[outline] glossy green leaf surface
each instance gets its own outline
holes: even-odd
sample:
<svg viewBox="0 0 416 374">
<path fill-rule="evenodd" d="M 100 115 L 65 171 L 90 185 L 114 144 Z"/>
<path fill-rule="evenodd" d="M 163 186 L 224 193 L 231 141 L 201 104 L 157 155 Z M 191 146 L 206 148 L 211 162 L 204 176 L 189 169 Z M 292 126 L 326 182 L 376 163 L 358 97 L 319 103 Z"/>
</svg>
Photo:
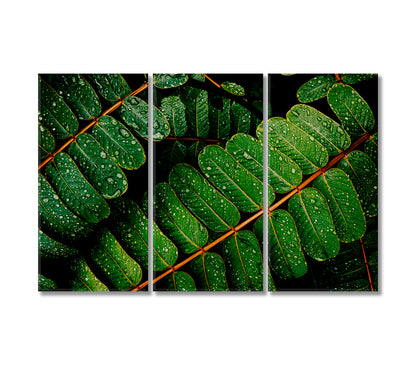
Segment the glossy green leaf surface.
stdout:
<svg viewBox="0 0 416 374">
<path fill-rule="evenodd" d="M 140 265 L 136 262 L 127 254 L 114 237 L 108 230 L 102 230 L 98 244 L 91 249 L 91 258 L 97 267 L 103 272 L 110 283 L 119 290 L 126 290 L 139 284 L 142 277 L 142 271 Z"/>
<path fill-rule="evenodd" d="M 46 166 L 45 174 L 48 179 L 61 198 L 69 209 L 85 221 L 91 223 L 96 223 L 107 217 L 110 212 L 110 208 L 106 202 L 90 184 L 79 170 L 77 166 L 70 156 L 62 152 L 55 156 L 53 160 Z"/>
<path fill-rule="evenodd" d="M 71 74 L 61 75 L 60 74 L 51 76 L 50 80 L 51 84 L 70 107 L 79 120 L 90 120 L 99 116 L 101 109 L 101 105 L 97 95 L 89 83 L 79 74 Z"/>
<path fill-rule="evenodd" d="M 122 198 L 116 200 L 111 203 L 112 212 L 109 224 L 111 231 L 125 250 L 146 269 L 148 269 L 148 219 L 140 208 L 134 201 Z M 163 234 L 155 223 L 153 223 L 153 271 L 165 270 L 176 262 L 178 255 L 177 247 Z"/>
<path fill-rule="evenodd" d="M 158 183 L 155 188 L 155 192 L 154 211 L 155 219 L 163 232 L 168 233 L 170 238 L 178 247 L 178 249 L 184 253 L 190 253 L 194 252 L 202 247 L 206 244 L 208 237 L 208 233 L 206 229 L 189 211 L 181 202 L 178 198 L 170 185 L 166 183 Z"/>
<path fill-rule="evenodd" d="M 283 193 L 288 192 L 293 189 L 293 187 L 301 183 L 302 179 L 302 172 L 299 166 L 289 157 L 283 153 L 269 146 L 268 155 L 268 179 L 270 184 L 274 189 L 276 193 Z"/>
<path fill-rule="evenodd" d="M 338 254 L 340 246 L 336 233 L 330 210 L 325 199 L 319 191 L 314 188 L 305 188 L 290 199 L 288 205 L 288 209 L 296 224 L 303 248 L 308 255 L 319 261 L 334 257 Z"/>
<path fill-rule="evenodd" d="M 186 115 L 189 135 L 194 136 L 200 138 L 207 138 L 209 133 L 209 112 L 208 95 L 207 91 L 196 88 L 191 87 L 181 93 L 181 98 L 186 107 Z"/>
<path fill-rule="evenodd" d="M 246 134 L 236 134 L 227 142 L 226 149 L 232 156 L 248 170 L 259 179 L 263 180 L 263 144 L 258 140 Z M 269 179 L 269 183 L 277 193 L 282 193 L 287 192 L 300 183 L 302 179 L 302 173 L 298 165 L 287 156 L 279 151 L 269 148 L 269 163 L 268 167 Z"/>
<path fill-rule="evenodd" d="M 216 232 L 228 230 L 235 226 L 238 222 L 240 218 L 240 214 L 235 206 L 217 190 L 211 186 L 207 180 L 194 168 L 188 164 L 179 164 L 174 167 L 169 175 L 169 183 L 173 188 L 180 199 L 195 216 L 205 225 L 210 229 Z"/>
<path fill-rule="evenodd" d="M 326 149 L 329 155 L 331 156 L 335 155 L 348 148 L 351 144 L 351 140 L 347 132 L 336 122 L 314 108 L 310 106 L 302 104 L 299 104 L 292 107 L 287 114 L 287 119 L 294 124 L 299 127 L 320 142 Z"/>
<path fill-rule="evenodd" d="M 191 73 L 190 78 L 198 81 L 203 82 L 205 81 L 205 77 L 204 74 L 192 74 Z"/>
<path fill-rule="evenodd" d="M 123 80 L 121 74 L 92 74 L 91 77 L 97 88 L 97 90 L 101 95 L 103 97 L 108 101 L 113 102 L 119 100 L 123 97 L 124 91 Z"/>
<path fill-rule="evenodd" d="M 125 99 L 119 109 L 119 113 L 124 122 L 135 130 L 141 136 L 146 139 L 148 138 L 148 103 L 141 99 L 133 96 L 130 96 Z"/>
<path fill-rule="evenodd" d="M 130 170 L 139 168 L 146 162 L 146 156 L 143 148 L 139 142 L 126 127 L 115 119 L 109 116 L 101 116 L 92 130 L 92 134 L 110 157 L 122 168 Z"/>
<path fill-rule="evenodd" d="M 130 93 L 131 95 L 132 91 L 128 84 L 122 75 L 121 79 L 122 83 L 122 88 L 123 90 L 121 94 L 121 97 L 126 98 Z"/>
<path fill-rule="evenodd" d="M 127 187 L 127 179 L 123 172 L 109 156 L 96 140 L 90 134 L 84 133 L 79 135 L 69 148 L 68 152 L 73 158 L 77 165 L 93 186 L 104 198 L 109 199 L 118 197 L 126 191 Z"/>
<path fill-rule="evenodd" d="M 153 83 L 155 87 L 163 89 L 177 87 L 182 85 L 186 83 L 188 79 L 188 75 L 184 74 L 154 74 L 153 79 Z"/>
<path fill-rule="evenodd" d="M 197 257 L 189 263 L 193 273 L 195 282 L 198 288 L 207 291 L 229 291 L 228 287 L 224 262 L 220 255 L 213 253 L 207 252 L 202 255 Z"/>
<path fill-rule="evenodd" d="M 38 247 L 41 258 L 50 259 L 55 259 L 72 257 L 78 253 L 78 250 L 75 248 L 54 240 L 44 233 L 38 228 Z"/>
<path fill-rule="evenodd" d="M 377 167 L 367 154 L 360 151 L 353 151 L 338 163 L 338 167 L 348 175 L 354 186 L 358 194 L 361 205 L 366 216 L 372 217 L 378 214 L 378 174 Z"/>
<path fill-rule="evenodd" d="M 193 279 L 188 273 L 180 271 L 177 271 L 167 276 L 167 290 L 170 291 L 180 291 L 184 292 L 189 291 L 196 291 L 196 288 L 195 283 Z"/>
<path fill-rule="evenodd" d="M 38 291 L 52 291 L 57 289 L 57 287 L 56 283 L 52 280 L 40 274 L 38 274 Z"/>
<path fill-rule="evenodd" d="M 376 133 L 367 140 L 364 145 L 364 152 L 370 157 L 373 162 L 377 165 L 378 161 L 378 133 Z"/>
<path fill-rule="evenodd" d="M 39 106 L 39 115 L 38 119 L 39 123 L 49 130 L 56 138 L 61 139 L 66 138 L 76 133 L 78 129 L 78 121 L 74 114 L 62 98 L 43 80 L 39 78 L 40 97 Z"/>
<path fill-rule="evenodd" d="M 244 230 L 240 231 L 225 239 L 223 243 L 223 256 L 227 271 L 227 277 L 229 284 L 230 290 L 239 291 L 263 291 L 263 269 L 262 256 L 259 245 L 256 238 L 252 232 Z"/>
<path fill-rule="evenodd" d="M 335 74 L 327 74 L 325 75 L 320 75 L 313 78 L 304 84 L 298 89 L 297 96 L 300 102 L 305 103 L 309 103 L 315 101 L 324 97 L 327 95 L 328 91 L 337 81 Z"/>
<path fill-rule="evenodd" d="M 353 88 L 345 84 L 335 84 L 328 93 L 328 102 L 331 108 L 340 120 L 341 123 L 350 135 L 358 136 L 363 134 L 372 130 L 375 124 L 374 116 L 368 104 Z"/>
<path fill-rule="evenodd" d="M 209 106 L 209 113 L 210 135 L 215 139 L 225 139 L 229 137 L 231 121 L 230 116 L 230 99 L 223 98 L 219 100 L 221 103 L 220 108 L 217 108 L 212 105 Z"/>
<path fill-rule="evenodd" d="M 271 213 L 268 218 L 269 250 L 269 265 L 272 272 L 278 279 L 291 279 L 300 277 L 306 274 L 307 270 L 307 264 L 301 248 L 301 243 L 295 223 L 292 217 L 287 211 L 279 209 Z M 263 216 L 255 222 L 254 232 L 258 238 L 263 236 Z"/>
<path fill-rule="evenodd" d="M 164 115 L 168 121 L 170 126 L 170 136 L 180 137 L 184 136 L 187 130 L 187 124 L 185 112 L 185 106 L 182 102 L 179 96 L 171 96 L 161 99 L 161 110 Z"/>
<path fill-rule="evenodd" d="M 221 147 L 215 145 L 211 145 L 204 148 L 199 155 L 199 166 L 205 175 L 214 185 L 218 189 L 233 203 L 237 206 L 238 209 L 244 212 L 254 212 L 260 209 L 263 205 L 263 185 L 262 180 L 257 178 L 245 168 L 233 157 Z M 268 185 L 268 201 L 272 202 L 274 199 L 274 193 L 272 188 Z"/>
<path fill-rule="evenodd" d="M 40 159 L 42 160 L 45 158 L 55 150 L 55 141 L 53 136 L 49 130 L 48 130 L 43 126 L 39 123 L 38 126 L 38 145 L 40 153 Z"/>
<path fill-rule="evenodd" d="M 153 106 L 153 140 L 156 141 L 160 141 L 162 140 L 169 135 L 170 131 L 170 128 L 169 123 L 167 119 L 164 115 L 157 107 Z"/>
<path fill-rule="evenodd" d="M 285 154 L 298 164 L 304 174 L 311 174 L 328 163 L 328 151 L 315 138 L 294 124 L 280 117 L 275 117 L 268 120 L 268 124 L 269 128 L 268 133 L 269 146 L 274 148 Z M 261 124 L 256 131 L 259 139 L 263 140 L 263 127 Z"/>
<path fill-rule="evenodd" d="M 85 238 L 91 231 L 91 226 L 71 212 L 64 204 L 43 175 L 38 174 L 38 209 L 40 220 L 40 227 L 43 231 L 57 239 L 61 239 L 73 242 L 81 238 Z"/>
<path fill-rule="evenodd" d="M 221 84 L 221 88 L 230 93 L 237 96 L 243 96 L 245 95 L 245 91 L 244 88 L 236 83 L 227 81 Z"/>
<path fill-rule="evenodd" d="M 108 287 L 97 278 L 83 258 L 79 258 L 71 262 L 71 269 L 73 273 L 73 277 L 70 281 L 70 285 L 73 291 L 79 291 L 100 292 L 109 291 Z"/>
<path fill-rule="evenodd" d="M 377 77 L 377 74 L 341 74 L 342 81 L 346 84 L 353 84 L 368 80 L 372 78 Z"/>
<path fill-rule="evenodd" d="M 237 102 L 233 102 L 230 109 L 231 127 L 231 134 L 242 133 L 249 133 L 250 131 L 251 116 L 251 112 L 246 108 Z"/>
<path fill-rule="evenodd" d="M 356 192 L 352 183 L 345 172 L 339 169 L 333 168 L 320 176 L 314 181 L 313 186 L 321 192 L 327 200 L 335 226 L 337 235 L 340 241 L 345 242 L 349 242 L 360 239 L 364 235 L 366 228 L 366 224 L 363 211 Z"/>
</svg>

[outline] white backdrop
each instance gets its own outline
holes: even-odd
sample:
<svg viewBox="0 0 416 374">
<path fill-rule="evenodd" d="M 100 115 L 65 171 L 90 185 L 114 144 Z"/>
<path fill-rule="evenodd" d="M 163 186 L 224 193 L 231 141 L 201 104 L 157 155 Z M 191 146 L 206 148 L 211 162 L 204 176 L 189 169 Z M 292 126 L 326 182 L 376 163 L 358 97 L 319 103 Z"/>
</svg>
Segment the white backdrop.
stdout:
<svg viewBox="0 0 416 374">
<path fill-rule="evenodd" d="M 337 5 L 332 1 L 245 2 L 241 1 L 158 1 L 141 5 L 137 2 L 73 1 L 64 4 L 56 1 L 9 2 L 2 6 L 0 27 L 2 42 L 1 107 L 1 198 L 1 330 L 0 371 L 4 373 L 177 373 L 254 373 L 271 372 L 294 373 L 351 373 L 410 372 L 413 366 L 415 323 L 414 294 L 415 243 L 413 238 L 415 205 L 413 196 L 414 168 L 413 157 L 415 133 L 414 104 L 415 67 L 414 46 L 415 25 L 410 1 L 376 2 L 351 0 Z M 114 294 L 106 296 L 88 295 L 40 295 L 37 291 L 37 142 L 37 73 L 94 72 L 146 73 L 159 72 L 261 73 L 370 72 L 380 73 L 380 114 L 381 168 L 380 172 L 381 292 L 377 295 L 362 294 L 324 295 L 320 294 L 238 295 L 172 295 Z"/>
</svg>

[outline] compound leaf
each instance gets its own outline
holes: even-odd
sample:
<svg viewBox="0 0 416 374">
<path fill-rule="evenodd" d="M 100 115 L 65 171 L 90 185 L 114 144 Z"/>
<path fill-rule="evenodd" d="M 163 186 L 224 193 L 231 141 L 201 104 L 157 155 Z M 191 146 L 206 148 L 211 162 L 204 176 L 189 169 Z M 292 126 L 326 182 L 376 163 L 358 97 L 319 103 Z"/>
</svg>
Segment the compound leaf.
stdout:
<svg viewBox="0 0 416 374">
<path fill-rule="evenodd" d="M 259 245 L 255 236 L 251 231 L 239 231 L 224 240 L 223 245 L 223 251 L 224 261 L 226 265 L 227 273 L 227 278 L 230 284 L 230 289 L 237 291 L 263 291 L 263 268 L 262 257 Z"/>
<path fill-rule="evenodd" d="M 108 287 L 97 278 L 83 258 L 80 258 L 73 260 L 70 267 L 73 273 L 73 277 L 70 281 L 70 285 L 73 291 L 85 291 L 98 292 L 109 291 Z"/>
<path fill-rule="evenodd" d="M 297 96 L 300 102 L 305 103 L 309 103 L 315 101 L 324 97 L 327 95 L 328 91 L 337 81 L 337 80 L 334 74 L 318 75 L 305 83 L 298 89 Z"/>
<path fill-rule="evenodd" d="M 164 115 L 167 119 L 169 123 L 170 127 L 170 136 L 180 137 L 184 136 L 187 130 L 187 125 L 185 111 L 185 106 L 181 101 L 179 96 L 170 96 L 162 99 L 161 102 L 161 110 Z"/>
<path fill-rule="evenodd" d="M 269 127 L 268 133 L 269 145 L 274 148 L 285 154 L 298 164 L 304 174 L 311 174 L 328 163 L 328 152 L 317 140 L 299 127 L 283 118 L 277 117 L 269 119 L 268 123 Z M 263 139 L 263 128 L 261 124 L 257 130 L 258 138 Z"/>
<path fill-rule="evenodd" d="M 289 213 L 291 214 L 297 226 L 302 245 L 306 253 L 313 258 L 320 261 L 335 257 L 338 254 L 340 246 L 336 233 L 329 208 L 324 198 L 320 192 L 314 188 L 305 188 L 292 197 L 289 201 L 288 206 Z"/>
<path fill-rule="evenodd" d="M 91 258 L 95 265 L 104 273 L 110 284 L 119 290 L 126 290 L 139 284 L 142 277 L 142 271 L 140 265 L 129 256 L 120 245 L 112 234 L 107 229 L 103 229 L 99 236 L 98 243 L 91 249 Z"/>
<path fill-rule="evenodd" d="M 196 258 L 190 262 L 190 266 L 194 276 L 198 288 L 207 291 L 229 291 L 226 278 L 226 274 L 224 262 L 220 255 L 213 253 L 206 252 Z"/>
<path fill-rule="evenodd" d="M 38 145 L 40 153 L 40 159 L 42 160 L 51 154 L 55 149 L 55 140 L 51 132 L 39 123 L 38 126 L 39 131 L 38 132 Z"/>
<path fill-rule="evenodd" d="M 110 212 L 110 208 L 106 202 L 90 184 L 79 170 L 75 163 L 68 154 L 61 152 L 55 156 L 53 160 L 46 166 L 45 175 L 69 209 L 85 221 L 91 223 L 96 223 L 107 217 Z"/>
<path fill-rule="evenodd" d="M 47 181 L 43 175 L 38 174 L 38 208 L 40 219 L 40 228 L 49 235 L 51 235 L 58 240 L 62 239 L 72 243 L 78 239 L 86 237 L 92 231 L 92 227 L 87 223 L 78 217 L 68 209 Z"/>
<path fill-rule="evenodd" d="M 294 124 L 299 127 L 320 142 L 326 149 L 329 155 L 331 156 L 335 155 L 348 148 L 351 144 L 351 140 L 347 132 L 336 122 L 314 108 L 310 106 L 302 104 L 294 105 L 287 114 L 287 119 Z"/>
<path fill-rule="evenodd" d="M 359 136 L 372 130 L 375 124 L 374 116 L 368 104 L 353 88 L 345 84 L 335 84 L 328 93 L 328 102 L 331 108 L 340 120 L 342 124 L 351 136 Z"/>
<path fill-rule="evenodd" d="M 211 186 L 207 180 L 194 168 L 188 164 L 179 164 L 174 167 L 169 175 L 169 182 L 180 199 L 197 218 L 210 229 L 216 232 L 228 230 L 235 226 L 238 222 L 240 218 L 240 214 L 235 206 L 217 190 Z"/>
<path fill-rule="evenodd" d="M 185 90 L 181 92 L 181 98 L 186 107 L 185 111 L 187 120 L 188 127 L 188 131 L 189 135 L 194 136 L 198 138 L 207 138 L 209 133 L 209 113 L 208 92 L 194 87 L 190 87 Z"/>
<path fill-rule="evenodd" d="M 262 180 L 257 178 L 245 168 L 233 157 L 221 147 L 215 145 L 211 145 L 204 148 L 199 155 L 198 163 L 201 169 L 207 178 L 232 202 L 236 205 L 238 209 L 244 212 L 254 212 L 260 209 L 263 205 L 263 185 Z M 268 185 L 268 201 L 271 202 L 274 200 L 274 193 L 272 188 Z"/>
<path fill-rule="evenodd" d="M 89 83 L 79 74 L 68 74 L 64 75 L 51 75 L 50 78 L 51 85 L 56 89 L 58 93 L 65 101 L 68 104 L 79 120 L 90 120 L 98 117 L 101 111 L 101 104 L 97 95 Z"/>
<path fill-rule="evenodd" d="M 61 139 L 66 138 L 76 133 L 78 129 L 78 121 L 74 114 L 62 98 L 58 94 L 55 90 L 50 87 L 45 81 L 39 78 L 40 95 L 39 108 L 39 118 L 38 116 L 39 123 L 49 130 L 56 138 Z"/>
<path fill-rule="evenodd" d="M 243 96 L 245 95 L 245 91 L 244 88 L 236 83 L 227 81 L 221 84 L 222 89 L 234 95 L 239 96 Z"/>
<path fill-rule="evenodd" d="M 91 78 L 95 84 L 99 93 L 107 100 L 111 102 L 117 101 L 121 99 L 125 91 L 122 76 L 119 74 L 92 74 Z"/>
<path fill-rule="evenodd" d="M 109 116 L 101 116 L 92 130 L 92 134 L 110 157 L 121 167 L 130 170 L 139 168 L 146 162 L 146 156 L 142 146 L 139 142 L 127 128 L 115 119 Z"/>
<path fill-rule="evenodd" d="M 155 199 L 154 208 L 155 220 L 163 231 L 168 233 L 171 239 L 183 253 L 192 253 L 204 246 L 208 238 L 208 233 L 206 229 L 189 211 L 181 202 L 178 198 L 170 185 L 164 182 L 156 185 L 155 190 Z"/>
<path fill-rule="evenodd" d="M 38 228 L 38 243 L 39 253 L 41 258 L 48 259 L 55 259 L 72 257 L 78 253 L 77 249 L 57 241 L 51 238 Z"/>
<path fill-rule="evenodd" d="M 315 180 L 313 186 L 319 190 L 325 197 L 329 205 L 339 240 L 343 242 L 351 242 L 359 239 L 364 235 L 366 228 L 366 224 L 363 212 L 356 192 L 352 183 L 345 172 L 339 169 L 334 168 L 324 173 Z"/>
<path fill-rule="evenodd" d="M 338 163 L 338 167 L 348 175 L 352 182 L 358 194 L 359 199 L 365 215 L 368 217 L 376 216 L 378 212 L 378 174 L 377 167 L 367 154 L 360 151 L 353 151 L 345 157 Z"/>
<path fill-rule="evenodd" d="M 109 156 L 107 153 L 95 139 L 94 137 L 86 133 L 79 135 L 71 145 L 68 152 L 96 190 L 106 199 L 111 199 L 121 196 L 127 189 L 127 179 L 123 172 Z"/>
<path fill-rule="evenodd" d="M 292 217 L 287 211 L 278 209 L 269 214 L 268 219 L 269 245 L 269 265 L 272 272 L 277 278 L 282 280 L 297 278 L 306 274 L 307 270 L 307 264 L 301 248 L 301 243 L 295 223 Z M 254 228 L 254 232 L 258 238 L 263 238 L 263 217 L 260 217 L 255 223 Z M 262 242 L 262 239 L 258 241 Z"/>
<path fill-rule="evenodd" d="M 154 74 L 153 79 L 153 83 L 156 88 L 160 88 L 163 89 L 176 87 L 180 86 L 184 84 L 188 81 L 188 75 L 186 74 Z"/>
</svg>

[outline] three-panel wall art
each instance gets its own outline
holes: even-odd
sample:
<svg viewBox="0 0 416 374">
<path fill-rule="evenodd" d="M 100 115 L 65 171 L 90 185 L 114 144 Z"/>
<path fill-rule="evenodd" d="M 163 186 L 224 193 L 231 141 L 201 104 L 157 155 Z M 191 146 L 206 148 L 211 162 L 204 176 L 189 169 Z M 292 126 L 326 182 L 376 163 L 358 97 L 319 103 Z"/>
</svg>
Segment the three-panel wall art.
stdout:
<svg viewBox="0 0 416 374">
<path fill-rule="evenodd" d="M 378 291 L 378 74 L 135 74 L 39 74 L 38 252 L 38 291 L 68 291 L 158 293 L 191 292 L 253 292 L 316 291 L 337 292 Z"/>
</svg>

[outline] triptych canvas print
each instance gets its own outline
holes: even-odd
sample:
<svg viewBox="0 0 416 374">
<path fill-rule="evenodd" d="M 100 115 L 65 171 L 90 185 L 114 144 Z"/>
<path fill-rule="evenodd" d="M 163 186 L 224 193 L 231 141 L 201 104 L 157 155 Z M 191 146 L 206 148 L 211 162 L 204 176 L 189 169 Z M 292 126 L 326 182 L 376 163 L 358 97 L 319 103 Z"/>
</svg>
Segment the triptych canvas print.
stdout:
<svg viewBox="0 0 416 374">
<path fill-rule="evenodd" d="M 38 240 L 39 262 L 38 290 L 43 291 L 63 291 L 188 292 L 371 291 L 378 291 L 378 132 L 377 123 L 378 87 L 377 74 L 183 74 L 39 74 L 39 105 Z"/>
</svg>

